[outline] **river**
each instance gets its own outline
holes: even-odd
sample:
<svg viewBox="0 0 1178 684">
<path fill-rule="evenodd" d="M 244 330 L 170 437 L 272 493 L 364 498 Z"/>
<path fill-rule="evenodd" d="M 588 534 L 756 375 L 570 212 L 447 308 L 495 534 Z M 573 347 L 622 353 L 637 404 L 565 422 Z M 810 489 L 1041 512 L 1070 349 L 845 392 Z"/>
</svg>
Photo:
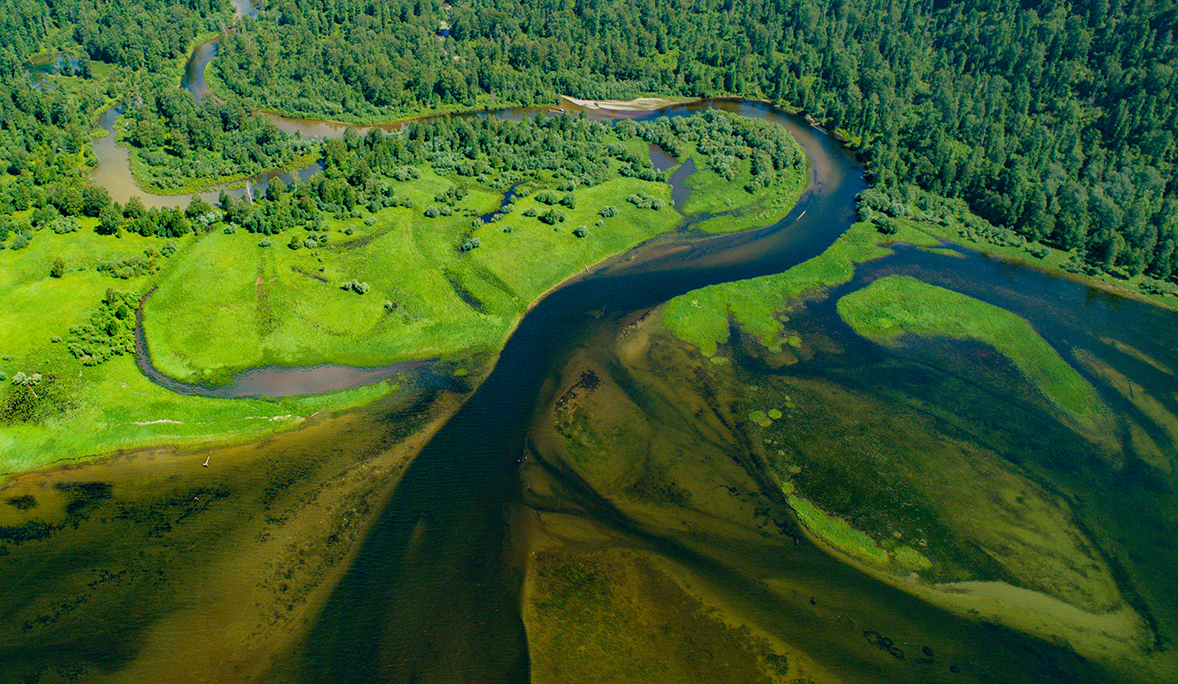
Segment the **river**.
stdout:
<svg viewBox="0 0 1178 684">
<path fill-rule="evenodd" d="M 774 226 L 721 237 L 683 233 L 649 242 L 578 277 L 544 298 L 524 317 L 483 384 L 451 415 L 431 412 L 437 388 L 404 394 L 347 417 L 324 419 L 262 443 L 197 451 L 157 449 L 19 479 L 4 490 L 3 532 L 0 657 L 7 666 L 0 682 L 47 678 L 123 681 L 206 681 L 252 673 L 283 681 L 524 682 L 530 680 L 532 657 L 521 609 L 535 519 L 519 475 L 538 407 L 553 390 L 553 377 L 574 356 L 615 337 L 623 324 L 667 299 L 706 285 L 780 272 L 824 251 L 853 221 L 853 198 L 865 185 L 859 165 L 824 133 L 763 104 L 708 100 L 640 116 L 680 116 L 711 106 L 777 122 L 790 130 L 811 157 L 811 186 L 790 215 Z M 747 546 L 723 535 L 685 532 L 633 517 L 590 489 L 566 480 L 580 516 L 677 565 L 769 631 L 798 646 L 845 681 L 1095 682 L 1135 680 L 1087 660 L 1061 645 L 939 609 L 851 567 L 794 535 Z M 1140 417 L 1144 405 L 1121 394 L 1116 383 L 1077 363 L 1072 350 L 1088 350 L 1154 400 L 1146 409 L 1178 414 L 1172 370 L 1177 367 L 1176 314 L 1037 271 L 966 252 L 953 256 L 900 248 L 894 256 L 866 266 L 838 295 L 883 275 L 905 273 L 992 302 L 1021 315 L 1089 379 L 1117 413 Z M 1178 632 L 1173 575 L 1174 483 L 1171 472 L 1144 467 L 1130 444 L 1125 467 L 1101 465 L 1093 449 L 1045 428 L 1040 435 L 1020 432 L 1009 452 L 1052 474 L 1043 480 L 1067 495 L 1081 522 L 1118 570 L 1118 584 L 1157 635 L 1152 649 L 1164 651 Z M 903 381 L 883 361 L 904 361 L 907 355 L 854 341 L 832 310 L 833 298 L 800 318 L 842 337 L 860 355 L 810 370 L 860 376 L 863 384 L 890 387 Z M 884 653 L 864 633 L 889 636 L 939 654 L 937 668 Z M 975 407 L 970 418 L 1008 424 L 1020 415 L 996 399 L 994 407 Z M 1172 461 L 1176 438 L 1152 427 L 1149 433 Z M 414 453 L 429 424 L 438 429 L 413 459 L 387 460 L 392 452 Z M 203 470 L 199 463 L 206 455 L 227 468 Z M 20 509 L 22 496 L 37 497 L 40 508 Z M 242 627 L 242 614 L 267 616 Z M 1047 425 L 1036 417 L 1026 431 Z"/>
</svg>

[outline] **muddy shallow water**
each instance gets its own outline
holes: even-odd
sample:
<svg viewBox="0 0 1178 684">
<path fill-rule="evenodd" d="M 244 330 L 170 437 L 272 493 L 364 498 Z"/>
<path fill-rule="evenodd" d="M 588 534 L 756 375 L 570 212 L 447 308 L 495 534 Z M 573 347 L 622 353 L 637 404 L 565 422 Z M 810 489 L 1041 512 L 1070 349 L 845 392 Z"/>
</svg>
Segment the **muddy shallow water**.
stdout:
<svg viewBox="0 0 1178 684">
<path fill-rule="evenodd" d="M 1168 540 L 1175 530 L 1172 464 L 1178 439 L 1172 313 L 1091 291 L 1077 284 L 969 254 L 954 258 L 900 246 L 897 255 L 862 267 L 855 281 L 819 299 L 794 303 L 785 328 L 800 341 L 775 354 L 739 332 L 714 363 L 660 329 L 658 313 L 617 317 L 566 359 L 544 390 L 530 436 L 523 498 L 537 515 L 525 608 L 532 644 L 546 648 L 532 657 L 534 681 L 724 681 L 724 675 L 688 677 L 666 663 L 666 635 L 642 637 L 651 613 L 670 598 L 642 585 L 667 574 L 675 578 L 687 602 L 711 606 L 687 627 L 667 619 L 664 626 L 701 650 L 761 664 L 754 681 L 1167 681 L 1175 663 L 1171 644 L 1177 627 L 1173 580 L 1157 573 L 1178 561 Z M 1141 380 L 1132 396 L 1153 413 L 1150 419 L 1120 402 L 1123 386 L 1086 372 L 1114 413 L 1099 435 L 1075 429 L 1003 358 L 978 345 L 911 339 L 893 350 L 864 341 L 843 324 L 832 306 L 839 296 L 890 273 L 916 273 L 1020 312 L 1069 359 L 1091 356 Z M 837 552 L 813 545 L 788 510 L 781 483 L 865 529 L 916 544 L 934 561 L 917 574 L 867 572 Z M 763 428 L 748 418 L 749 411 L 781 408 L 782 416 Z M 1054 315 L 1064 303 L 1089 309 L 1088 315 Z M 1151 436 L 1147 447 L 1132 437 L 1138 430 Z M 559 600 L 570 593 L 587 596 L 585 601 Z M 585 636 L 573 651 L 571 635 Z"/>
</svg>

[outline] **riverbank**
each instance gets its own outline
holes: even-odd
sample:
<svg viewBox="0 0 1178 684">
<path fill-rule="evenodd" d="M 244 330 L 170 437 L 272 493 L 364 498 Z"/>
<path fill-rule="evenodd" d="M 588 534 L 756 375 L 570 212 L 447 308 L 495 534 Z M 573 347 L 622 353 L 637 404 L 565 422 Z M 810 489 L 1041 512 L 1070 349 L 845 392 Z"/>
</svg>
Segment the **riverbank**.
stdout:
<svg viewBox="0 0 1178 684">
<path fill-rule="evenodd" d="M 1127 298 L 1178 311 L 1178 295 L 1151 294 L 1141 290 L 1140 285 L 1149 279 L 1142 275 L 1132 277 L 1118 278 L 1107 273 L 1099 275 L 1087 275 L 1067 268 L 1075 263 L 1075 253 L 1036 243 L 1035 247 L 1046 254 L 1041 259 L 1032 254 L 1028 245 L 1001 245 L 981 240 L 971 240 L 949 226 L 931 223 L 913 221 L 908 223 L 917 229 L 948 242 L 993 256 L 1006 261 L 1049 273 Z"/>
</svg>

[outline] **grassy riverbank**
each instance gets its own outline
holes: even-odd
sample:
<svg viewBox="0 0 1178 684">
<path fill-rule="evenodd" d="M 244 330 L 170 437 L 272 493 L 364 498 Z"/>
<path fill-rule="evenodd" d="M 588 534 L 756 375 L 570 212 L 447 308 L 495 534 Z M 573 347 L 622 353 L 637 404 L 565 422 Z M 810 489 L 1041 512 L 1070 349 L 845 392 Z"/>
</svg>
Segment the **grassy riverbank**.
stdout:
<svg viewBox="0 0 1178 684">
<path fill-rule="evenodd" d="M 915 228 L 943 240 L 1006 260 L 1059 274 L 1097 288 L 1178 311 L 1178 297 L 1174 294 L 1160 294 L 1147 291 L 1148 283 L 1157 282 L 1143 274 L 1132 275 L 1119 268 L 1111 272 L 1088 274 L 1083 272 L 1076 250 L 1064 250 L 1037 243 L 1018 245 L 1004 244 L 969 238 L 950 226 L 927 222 L 903 221 Z M 1032 249 L 1040 250 L 1041 258 L 1034 255 Z"/>
<path fill-rule="evenodd" d="M 745 188 L 753 179 L 751 164 L 744 162 L 738 164 L 733 178 L 728 180 L 709 167 L 707 157 L 692 145 L 682 161 L 692 160 L 696 169 L 683 182 L 690 192 L 684 205 L 676 208 L 686 215 L 717 215 L 700 223 L 697 227 L 708 232 L 732 232 L 758 226 L 770 225 L 782 219 L 791 211 L 807 184 L 807 175 L 797 173 L 783 185 L 762 187 L 752 192 L 734 192 L 734 188 Z"/>
<path fill-rule="evenodd" d="M 132 356 L 123 351 L 101 364 L 86 366 L 70 353 L 74 326 L 88 323 L 99 313 L 108 289 L 134 294 L 149 290 L 157 272 L 166 274 L 183 256 L 162 257 L 159 240 L 126 233 L 120 240 L 94 234 L 95 219 L 82 219 L 79 232 L 59 235 L 47 230 L 39 231 L 24 250 L 0 249 L 0 410 L 0 477 L 64 460 L 72 460 L 121 448 L 255 437 L 289 427 L 318 411 L 360 405 L 388 392 L 387 384 L 326 395 L 276 400 L 229 400 L 178 395 L 152 384 L 139 371 Z M 8 424 L 25 405 L 16 399 L 27 390 L 12 383 L 17 373 L 43 378 L 26 389 L 37 396 L 32 420 Z M 110 264 L 135 264 L 123 273 L 139 273 L 123 280 L 98 268 Z M 129 340 L 131 318 L 121 321 L 111 342 Z M 58 257 L 65 264 L 62 278 L 49 275 Z"/>
</svg>

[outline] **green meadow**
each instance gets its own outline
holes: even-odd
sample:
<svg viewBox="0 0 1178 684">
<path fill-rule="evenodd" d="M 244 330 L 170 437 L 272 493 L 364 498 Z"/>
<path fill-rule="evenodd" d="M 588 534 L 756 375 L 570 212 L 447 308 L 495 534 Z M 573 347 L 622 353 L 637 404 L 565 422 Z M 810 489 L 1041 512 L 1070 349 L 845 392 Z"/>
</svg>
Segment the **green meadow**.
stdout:
<svg viewBox="0 0 1178 684">
<path fill-rule="evenodd" d="M 275 236 L 265 248 L 259 235 L 211 233 L 186 250 L 182 262 L 164 276 L 144 307 L 144 328 L 154 364 L 164 373 L 179 380 L 218 383 L 245 369 L 265 365 L 294 366 L 333 363 L 361 366 L 386 365 L 408 359 L 457 356 L 496 351 L 528 305 L 564 279 L 647 238 L 674 228 L 682 217 L 668 207 L 660 211 L 639 208 L 623 200 L 638 191 L 667 200 L 670 190 L 666 184 L 619 178 L 576 191 L 576 208 L 559 207 L 566 219 L 551 226 L 525 214 L 532 208 L 540 215 L 549 208 L 531 196 L 515 199 L 515 211 L 476 227 L 470 214 L 479 215 L 498 209 L 502 194 L 473 186 L 448 217 L 426 218 L 422 209 L 456 183 L 427 171 L 418 179 L 396 184 L 397 196 L 412 198 L 413 208 L 387 208 L 359 219 L 327 219 L 320 233 L 328 237 L 319 247 L 291 250 L 288 235 Z M 598 210 L 605 205 L 617 206 L 618 215 L 598 221 Z M 364 294 L 340 286 L 355 280 L 370 287 Z M 463 252 L 459 247 L 476 238 L 480 246 Z M 585 237 L 573 234 L 584 225 Z"/>
<path fill-rule="evenodd" d="M 564 280 L 651 237 L 678 228 L 685 217 L 670 204 L 671 186 L 618 172 L 625 162 L 610 158 L 607 179 L 568 190 L 557 173 L 537 172 L 509 179 L 494 171 L 476 178 L 438 174 L 425 165 L 406 180 L 383 179 L 398 199 L 395 206 L 320 212 L 317 219 L 269 237 L 223 223 L 171 240 L 124 231 L 113 237 L 96 234 L 97 219 L 81 218 L 77 232 L 34 231 L 27 247 L 0 252 L 0 476 L 124 448 L 250 438 L 292 426 L 316 412 L 362 405 L 390 392 L 390 383 L 325 395 L 283 399 L 218 399 L 178 395 L 152 384 L 138 371 L 132 352 L 135 302 L 142 302 L 142 326 L 153 364 L 164 374 L 181 381 L 217 386 L 254 367 L 335 364 L 371 367 L 418 359 L 443 358 L 478 373 L 468 362 L 493 358 L 528 306 Z M 687 205 L 694 212 L 716 211 L 718 197 L 728 194 L 769 222 L 792 205 L 805 174 L 783 175 L 773 187 L 752 193 L 719 183 L 702 169 L 690 179 L 699 200 Z M 512 207 L 484 223 L 479 217 L 499 210 L 505 187 L 519 185 Z M 633 155 L 644 155 L 648 144 L 636 137 L 618 140 Z M 28 211 L 12 215 L 13 226 L 28 221 Z M 57 278 L 52 273 L 59 258 L 63 266 Z"/>
<path fill-rule="evenodd" d="M 836 305 L 840 316 L 861 335 L 885 344 L 897 343 L 902 335 L 931 336 L 974 341 L 990 345 L 1008 357 L 1029 381 L 1057 406 L 1083 424 L 1088 424 L 1104 410 L 1095 390 L 1024 320 L 1005 310 L 970 297 L 904 276 L 889 276 L 874 281 L 868 287 L 841 298 Z"/>
<path fill-rule="evenodd" d="M 230 400 L 177 395 L 151 383 L 139 371 L 131 354 L 116 355 L 100 365 L 86 366 L 68 352 L 72 326 L 88 322 L 108 291 L 139 293 L 148 288 L 155 277 L 149 274 L 120 280 L 97 270 L 98 264 L 140 257 L 164 270 L 173 266 L 181 252 L 169 258 L 157 254 L 162 241 L 129 233 L 118 239 L 93 234 L 94 219 L 83 219 L 80 232 L 59 235 L 45 229 L 37 233 L 26 248 L 0 250 L 0 374 L 0 410 L 8 415 L 17 389 L 11 382 L 16 373 L 44 375 L 43 383 L 30 387 L 48 402 L 50 412 L 34 422 L 0 423 L 0 477 L 51 463 L 124 448 L 160 443 L 184 443 L 256 436 L 294 425 L 318 410 L 363 404 L 389 391 L 388 384 L 327 395 L 276 400 Z M 67 267 L 62 277 L 53 279 L 49 273 L 59 257 Z"/>
</svg>

